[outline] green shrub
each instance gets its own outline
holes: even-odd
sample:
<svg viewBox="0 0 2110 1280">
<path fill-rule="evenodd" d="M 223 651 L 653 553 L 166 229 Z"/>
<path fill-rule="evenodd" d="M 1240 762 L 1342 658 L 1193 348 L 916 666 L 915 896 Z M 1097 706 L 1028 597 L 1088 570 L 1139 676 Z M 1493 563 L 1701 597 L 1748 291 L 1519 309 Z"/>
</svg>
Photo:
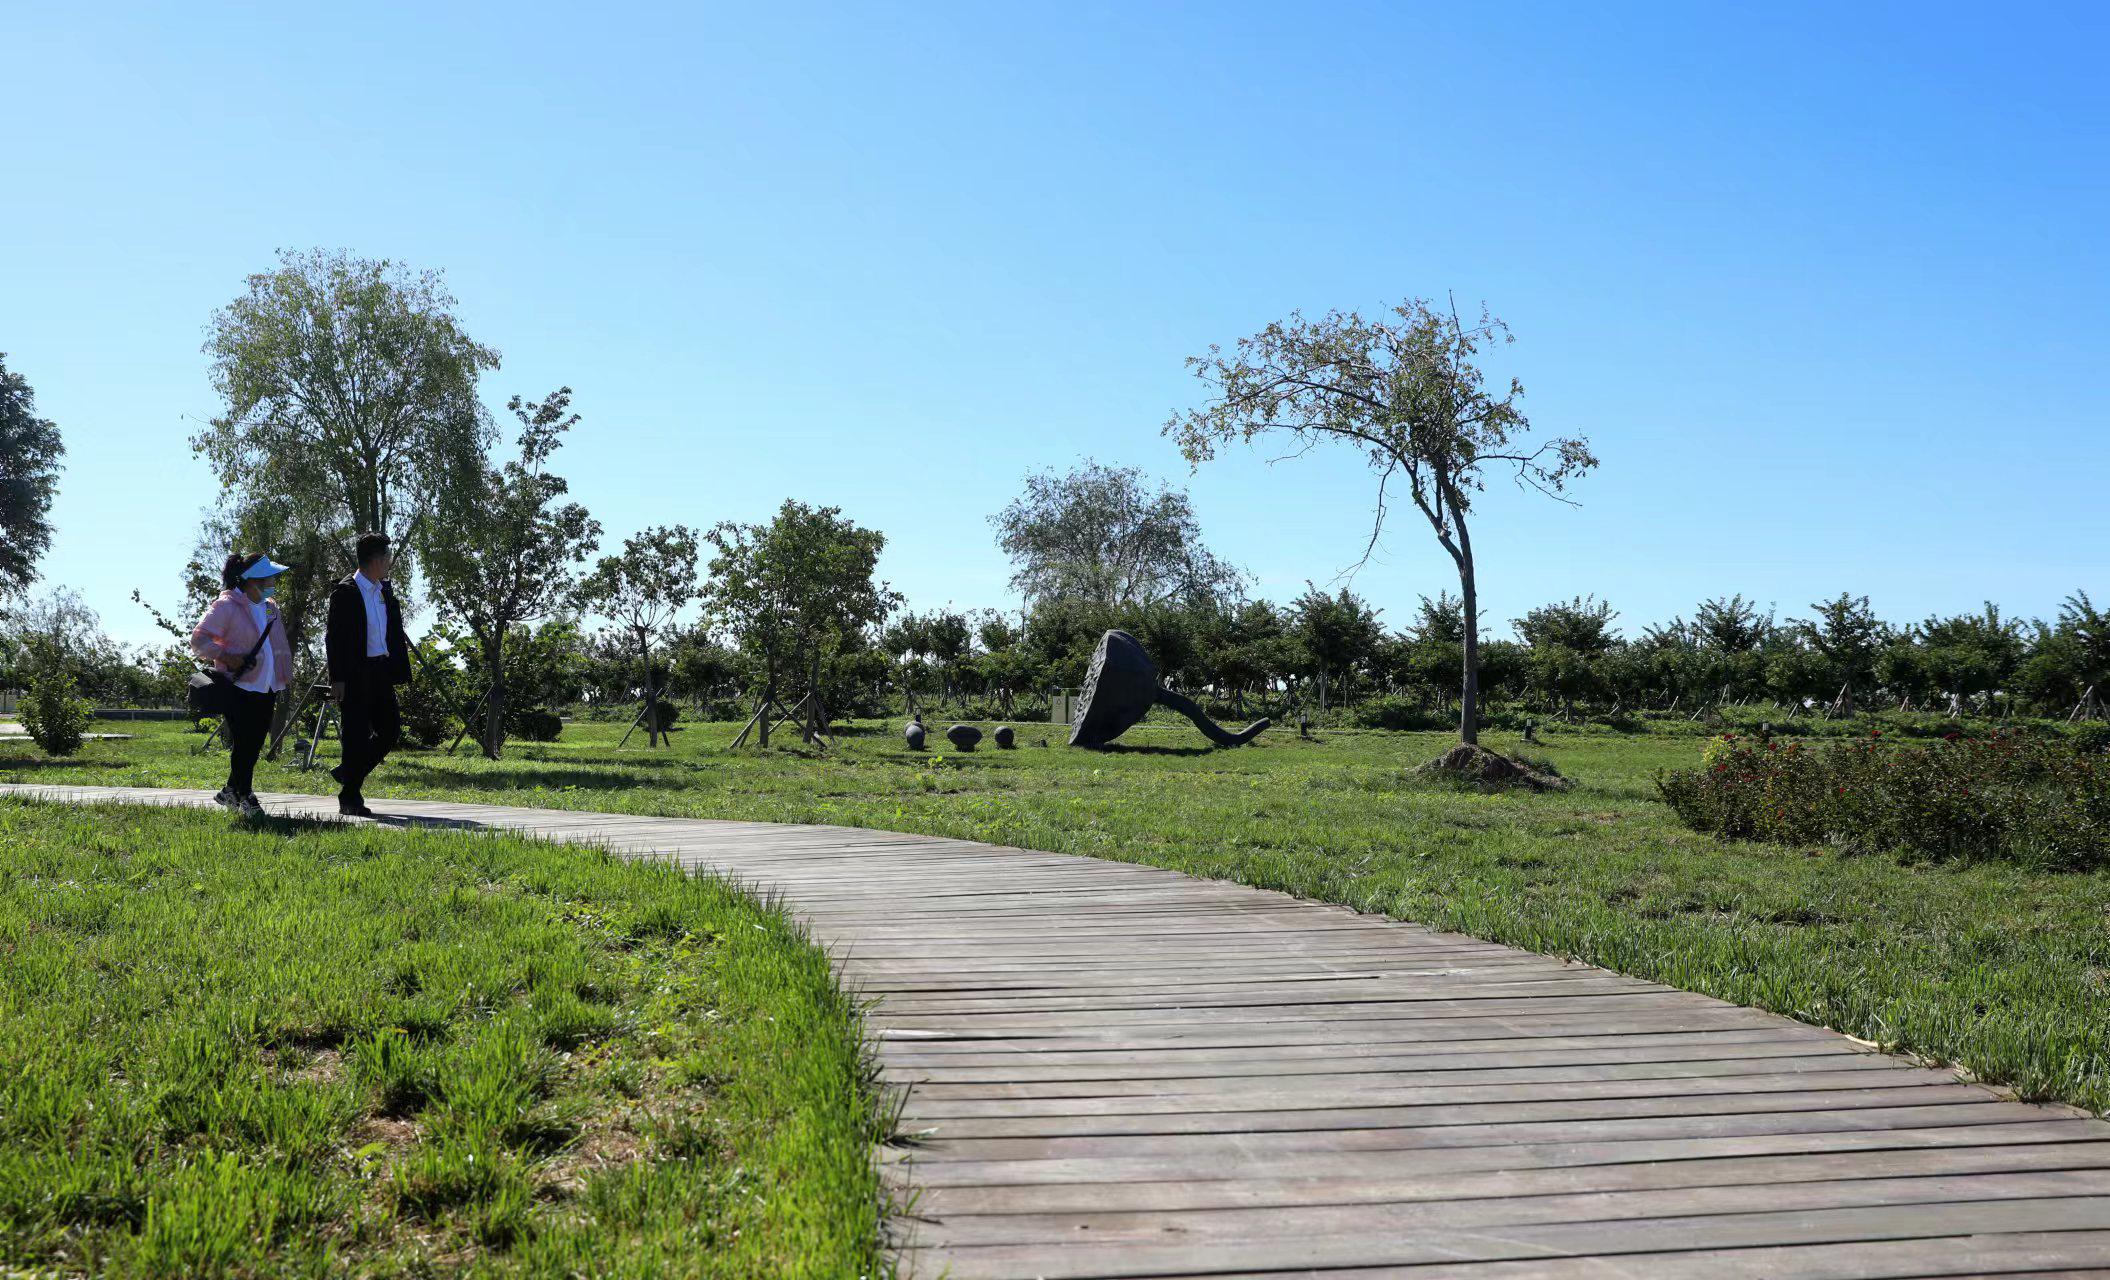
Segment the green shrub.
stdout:
<svg viewBox="0 0 2110 1280">
<path fill-rule="evenodd" d="M 2083 754 L 2101 755 L 2110 754 L 2110 724 L 2098 723 L 2085 724 L 2075 731 L 2071 740 L 2075 750 Z"/>
<path fill-rule="evenodd" d="M 26 732 L 46 754 L 55 757 L 71 756 L 81 748 L 92 717 L 92 706 L 79 696 L 74 678 L 62 665 L 41 663 L 32 674 L 29 689 L 21 701 L 18 714 Z"/>
<path fill-rule="evenodd" d="M 399 698 L 403 738 L 406 745 L 421 748 L 430 748 L 450 739 L 462 726 L 455 712 L 448 704 L 445 691 L 438 680 L 425 674 L 430 668 L 422 668 L 417 678 L 401 688 Z"/>
<path fill-rule="evenodd" d="M 510 736 L 533 742 L 554 742 L 560 737 L 563 727 L 561 717 L 549 708 L 529 707 L 510 711 L 507 716 L 507 730 Z"/>
<path fill-rule="evenodd" d="M 1868 737 L 1819 747 L 1719 738 L 1709 742 L 1701 769 L 1658 774 L 1657 785 L 1664 799 L 1690 827 L 1717 835 L 1804 845 L 1827 842 L 1854 850 L 1895 851 L 1936 859 L 1998 859 L 2047 868 L 2080 869 L 2110 865 L 2110 759 L 2078 752 L 2056 739 L 1998 731 L 1979 738 L 1954 733 L 1942 742 L 1906 745 L 1883 741 L 1880 729 Z"/>
</svg>

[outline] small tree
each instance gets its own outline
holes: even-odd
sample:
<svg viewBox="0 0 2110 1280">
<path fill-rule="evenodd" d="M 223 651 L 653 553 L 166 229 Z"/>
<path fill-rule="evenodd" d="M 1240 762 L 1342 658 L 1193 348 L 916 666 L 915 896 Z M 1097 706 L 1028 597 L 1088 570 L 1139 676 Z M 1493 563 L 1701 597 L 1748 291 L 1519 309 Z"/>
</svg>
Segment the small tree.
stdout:
<svg viewBox="0 0 2110 1280">
<path fill-rule="evenodd" d="M 1343 704 L 1349 701 L 1354 673 L 1371 661 L 1384 637 L 1378 612 L 1344 586 L 1331 596 L 1307 581 L 1307 591 L 1290 605 L 1290 633 L 1305 654 L 1309 672 L 1317 678 L 1322 713 L 1327 709 L 1331 692 L 1338 687 Z"/>
<path fill-rule="evenodd" d="M 1212 394 L 1204 407 L 1171 418 L 1166 427 L 1192 465 L 1206 462 L 1225 443 L 1283 434 L 1301 448 L 1332 440 L 1359 449 L 1379 476 L 1370 550 L 1383 531 L 1390 485 L 1401 481 L 1458 572 L 1464 616 L 1479 617 L 1476 570 L 1468 518 L 1489 466 L 1505 466 L 1518 482 L 1554 496 L 1597 463 L 1584 439 L 1563 437 L 1532 448 L 1521 442 L 1531 425 L 1519 407 L 1523 386 L 1513 378 L 1501 394 L 1490 393 L 1476 361 L 1483 343 L 1512 340 L 1505 324 L 1483 311 L 1476 325 L 1464 325 L 1454 308 L 1440 311 L 1424 300 L 1411 300 L 1378 321 L 1336 311 L 1311 321 L 1298 314 L 1239 341 L 1231 357 L 1216 349 L 1187 363 Z M 1480 644 L 1476 628 L 1462 634 L 1461 741 L 1478 743 Z"/>
<path fill-rule="evenodd" d="M 652 638 L 674 624 L 681 611 L 698 598 L 699 539 L 687 525 L 651 527 L 626 540 L 620 555 L 601 558 L 579 589 L 580 599 L 627 631 L 636 642 L 644 672 L 645 721 L 650 746 L 664 742 L 659 712 L 659 692 L 651 659 Z"/>
<path fill-rule="evenodd" d="M 769 524 L 722 523 L 707 535 L 717 553 L 710 562 L 711 581 L 705 596 L 710 614 L 761 666 L 764 685 L 761 695 L 761 745 L 768 746 L 772 706 L 792 662 L 807 664 L 809 690 L 817 700 L 823 663 L 882 621 L 901 599 L 874 575 L 885 536 L 842 517 L 839 507 L 815 508 L 788 498 Z"/>
<path fill-rule="evenodd" d="M 77 684 L 64 654 L 41 638 L 30 643 L 28 689 L 17 710 L 27 735 L 49 756 L 61 757 L 73 755 L 82 746 L 93 711 L 87 700 L 79 696 Z"/>
<path fill-rule="evenodd" d="M 1830 677 L 1838 680 L 1843 699 L 1842 713 L 1853 715 L 1857 690 L 1873 675 L 1878 657 L 1888 637 L 1886 626 L 1874 615 L 1867 596 L 1855 597 L 1843 592 L 1837 598 L 1811 604 L 1815 619 L 1797 624 L 1795 632 L 1811 649 L 1822 655 L 1831 668 Z"/>
<path fill-rule="evenodd" d="M 580 566 L 598 542 L 602 529 L 581 504 L 560 502 L 569 489 L 566 480 L 547 471 L 547 463 L 580 415 L 569 412 L 571 392 L 568 386 L 535 403 L 514 395 L 507 407 L 520 422 L 519 456 L 497 467 L 485 467 L 448 492 L 438 527 L 426 540 L 425 563 L 434 592 L 443 608 L 476 636 L 487 686 L 480 737 L 487 758 L 501 757 L 506 731 L 506 647 L 516 627 L 555 614 L 575 597 Z"/>
<path fill-rule="evenodd" d="M 49 546 L 52 529 L 48 518 L 64 449 L 56 423 L 36 416 L 33 392 L 23 375 L 6 370 L 4 353 L 0 353 L 0 602 L 24 592 L 35 575 L 35 562 Z"/>
</svg>

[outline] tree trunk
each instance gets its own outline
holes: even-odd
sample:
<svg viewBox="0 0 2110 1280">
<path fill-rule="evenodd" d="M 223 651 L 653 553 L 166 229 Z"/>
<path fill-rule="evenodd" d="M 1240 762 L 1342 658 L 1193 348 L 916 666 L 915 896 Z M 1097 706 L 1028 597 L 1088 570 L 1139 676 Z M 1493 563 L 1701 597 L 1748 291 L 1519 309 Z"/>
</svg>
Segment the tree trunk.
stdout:
<svg viewBox="0 0 2110 1280">
<path fill-rule="evenodd" d="M 1480 694 L 1479 673 L 1479 638 L 1477 634 L 1477 599 L 1475 575 L 1470 545 L 1462 518 L 1458 522 L 1460 552 L 1457 558 L 1461 585 L 1461 602 L 1464 620 L 1462 647 L 1463 655 L 1462 689 L 1460 711 L 1460 741 L 1468 745 L 1477 745 Z"/>
<path fill-rule="evenodd" d="M 485 642 L 485 662 L 490 685 L 485 699 L 483 731 L 482 735 L 484 752 L 487 758 L 494 761 L 501 759 L 504 742 L 504 716 L 505 694 L 504 671 L 504 636 L 501 632 Z"/>
<path fill-rule="evenodd" d="M 648 633 L 642 627 L 638 631 L 643 668 L 645 723 L 648 734 L 648 746 L 656 747 L 661 745 L 660 725 L 657 710 L 658 697 L 650 655 Z"/>
<path fill-rule="evenodd" d="M 759 720 L 760 746 L 766 750 L 769 745 L 772 723 L 776 710 L 776 703 L 778 684 L 775 654 L 771 653 L 765 657 L 765 685 L 761 702 L 762 713 Z"/>
</svg>

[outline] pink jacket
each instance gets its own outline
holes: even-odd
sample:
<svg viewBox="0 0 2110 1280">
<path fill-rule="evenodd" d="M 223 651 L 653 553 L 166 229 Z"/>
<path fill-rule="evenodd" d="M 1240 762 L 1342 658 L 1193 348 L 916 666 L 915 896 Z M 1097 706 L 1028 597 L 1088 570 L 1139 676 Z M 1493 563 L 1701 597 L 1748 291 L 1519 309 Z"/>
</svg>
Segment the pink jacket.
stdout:
<svg viewBox="0 0 2110 1280">
<path fill-rule="evenodd" d="M 196 657 L 238 678 L 238 669 L 258 640 L 258 633 L 247 597 L 242 591 L 230 588 L 211 603 L 192 632 L 190 643 Z M 270 631 L 269 643 L 274 661 L 273 691 L 283 690 L 288 686 L 292 665 L 290 649 L 282 618 Z M 277 617 L 277 604 L 267 601 L 264 607 L 270 616 Z"/>
</svg>

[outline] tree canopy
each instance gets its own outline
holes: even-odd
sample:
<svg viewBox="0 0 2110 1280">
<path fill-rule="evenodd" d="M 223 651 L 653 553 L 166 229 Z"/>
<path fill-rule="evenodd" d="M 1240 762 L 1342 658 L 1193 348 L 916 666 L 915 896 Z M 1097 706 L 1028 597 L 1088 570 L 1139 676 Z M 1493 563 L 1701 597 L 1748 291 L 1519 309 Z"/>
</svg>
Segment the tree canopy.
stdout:
<svg viewBox="0 0 2110 1280">
<path fill-rule="evenodd" d="M 992 518 L 1000 546 L 1016 567 L 1011 583 L 1030 604 L 1057 599 L 1079 600 L 1108 609 L 1157 604 L 1177 598 L 1212 598 L 1237 594 L 1243 575 L 1206 550 L 1188 493 L 1163 483 L 1153 488 L 1139 468 L 1110 467 L 1088 459 L 1068 472 L 1045 471 L 1027 475 L 1023 492 Z"/>
<path fill-rule="evenodd" d="M 308 512 L 307 523 L 335 527 L 336 538 L 378 531 L 405 545 L 416 520 L 437 510 L 448 487 L 478 473 L 492 432 L 476 392 L 479 376 L 498 365 L 499 353 L 468 338 L 453 313 L 455 301 L 436 272 L 413 272 L 392 262 L 318 250 L 305 253 L 281 251 L 279 268 L 250 276 L 244 293 L 214 315 L 205 349 L 223 408 L 191 442 L 227 488 L 263 500 L 283 500 Z"/>
<path fill-rule="evenodd" d="M 5 354 L 0 352 L 0 603 L 23 593 L 35 577 L 36 562 L 48 548 L 52 532 L 49 516 L 64 450 L 57 424 L 37 416 L 33 392 L 24 375 L 6 369 Z"/>
</svg>

